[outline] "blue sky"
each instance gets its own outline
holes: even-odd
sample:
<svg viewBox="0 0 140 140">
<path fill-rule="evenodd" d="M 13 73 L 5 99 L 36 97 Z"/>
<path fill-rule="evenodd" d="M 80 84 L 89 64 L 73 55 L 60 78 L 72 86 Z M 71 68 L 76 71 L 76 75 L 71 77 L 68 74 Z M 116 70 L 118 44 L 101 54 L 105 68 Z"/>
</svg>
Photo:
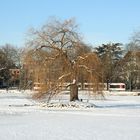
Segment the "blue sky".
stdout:
<svg viewBox="0 0 140 140">
<path fill-rule="evenodd" d="M 140 0 L 0 0 L 0 45 L 4 45 L 5 43 L 9 43 L 15 45 L 19 47 L 24 46 L 26 35 L 29 28 L 33 27 L 37 28 L 40 27 L 47 22 L 47 19 L 52 16 L 57 17 L 61 19 L 66 19 L 74 17 L 79 25 L 80 32 L 82 33 L 85 42 L 94 46 L 96 45 L 100 45 L 104 43 L 112 42 L 116 42 L 127 43 L 129 39 L 134 31 L 140 31 Z"/>
</svg>

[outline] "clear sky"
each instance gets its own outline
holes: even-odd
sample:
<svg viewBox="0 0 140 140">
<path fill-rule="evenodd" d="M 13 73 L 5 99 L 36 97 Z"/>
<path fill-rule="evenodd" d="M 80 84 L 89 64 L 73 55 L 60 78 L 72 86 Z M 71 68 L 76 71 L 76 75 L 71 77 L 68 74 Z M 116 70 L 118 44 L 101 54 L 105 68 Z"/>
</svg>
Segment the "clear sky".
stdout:
<svg viewBox="0 0 140 140">
<path fill-rule="evenodd" d="M 80 32 L 83 34 L 85 42 L 89 44 L 96 45 L 100 45 L 104 43 L 113 42 L 120 42 L 124 44 L 128 42 L 130 37 L 134 31 L 140 30 L 140 0 L 0 0 L 0 45 L 4 45 L 5 43 L 9 43 L 15 45 L 19 47 L 24 45 L 27 32 L 29 28 L 33 27 L 37 28 L 41 26 L 46 23 L 47 19 L 52 16 L 57 17 L 61 19 L 66 19 L 74 17 L 79 25 Z"/>
</svg>

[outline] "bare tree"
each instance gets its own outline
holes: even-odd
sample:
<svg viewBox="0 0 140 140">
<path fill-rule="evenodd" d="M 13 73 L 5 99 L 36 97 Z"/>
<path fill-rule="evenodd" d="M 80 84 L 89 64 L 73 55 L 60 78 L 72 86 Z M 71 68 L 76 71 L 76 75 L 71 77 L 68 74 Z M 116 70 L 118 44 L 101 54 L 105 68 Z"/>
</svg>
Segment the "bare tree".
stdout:
<svg viewBox="0 0 140 140">
<path fill-rule="evenodd" d="M 55 20 L 52 21 L 45 25 L 39 30 L 32 29 L 30 32 L 32 39 L 28 42 L 28 46 L 30 46 L 33 50 L 32 55 L 28 55 L 26 63 L 26 66 L 28 62 L 31 57 L 32 63 L 36 68 L 33 73 L 34 73 L 34 78 L 38 77 L 36 80 L 41 83 L 45 83 L 46 84 L 42 84 L 41 92 L 34 96 L 38 98 L 43 96 L 44 95 L 48 95 L 49 99 L 53 96 L 61 91 L 61 86 L 64 82 L 68 82 L 69 83 L 66 87 L 70 86 L 70 101 L 72 101 L 79 100 L 78 95 L 78 89 L 79 75 L 81 74 L 81 70 L 82 70 L 85 76 L 85 81 L 94 83 L 94 91 L 100 90 L 98 84 L 98 83 L 102 81 L 102 74 L 101 70 L 100 61 L 96 54 L 89 51 L 87 51 L 91 49 L 84 49 L 87 47 L 83 47 L 82 43 L 77 30 L 77 26 L 74 21 L 73 19 L 66 20 L 64 21 Z M 34 46 L 36 46 L 36 49 L 32 48 Z M 32 65 L 28 65 L 29 67 Z"/>
<path fill-rule="evenodd" d="M 121 70 L 120 72 L 122 73 L 122 77 L 126 83 L 128 89 L 129 88 L 131 92 L 134 89 L 140 89 L 140 52 L 138 51 L 128 51 L 124 57 L 121 62 L 122 63 L 121 66 Z"/>
<path fill-rule="evenodd" d="M 138 32 L 134 32 L 130 39 L 130 42 L 126 45 L 126 49 L 129 51 L 140 51 L 140 31 L 136 31 Z"/>
<path fill-rule="evenodd" d="M 137 32 L 134 32 L 130 38 L 130 40 L 128 44 L 126 44 L 126 51 L 127 51 L 125 56 L 123 60 L 124 62 L 124 64 L 122 68 L 126 69 L 125 70 L 124 72 L 127 83 L 128 86 L 130 90 L 137 89 L 139 89 L 140 88 L 139 84 L 140 86 L 140 31 L 135 31 Z"/>
</svg>

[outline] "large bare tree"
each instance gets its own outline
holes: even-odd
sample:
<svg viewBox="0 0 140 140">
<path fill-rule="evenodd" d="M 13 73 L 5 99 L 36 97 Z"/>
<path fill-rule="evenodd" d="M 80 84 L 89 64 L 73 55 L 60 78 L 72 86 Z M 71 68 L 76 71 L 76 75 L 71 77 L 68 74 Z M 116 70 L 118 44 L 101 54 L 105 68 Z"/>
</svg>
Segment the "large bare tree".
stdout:
<svg viewBox="0 0 140 140">
<path fill-rule="evenodd" d="M 102 80 L 102 74 L 100 65 L 100 61 L 96 54 L 91 52 L 91 50 L 87 46 L 82 43 L 81 44 L 81 39 L 77 30 L 77 26 L 74 21 L 73 19 L 62 21 L 54 19 L 49 22 L 45 25 L 39 30 L 32 29 L 30 32 L 31 37 L 27 45 L 32 48 L 33 51 L 30 51 L 30 54 L 26 56 L 26 63 L 29 67 L 28 68 L 32 65 L 34 66 L 32 73 L 34 73 L 34 81 L 35 79 L 35 75 L 37 76 L 36 80 L 41 83 L 45 83 L 46 84 L 42 84 L 41 92 L 36 94 L 35 97 L 40 97 L 44 95 L 48 95 L 49 99 L 60 91 L 63 84 L 65 82 L 69 83 L 66 87 L 70 86 L 70 101 L 72 101 L 79 100 L 78 95 L 78 83 L 80 80 L 81 73 L 84 77 L 82 78 L 87 82 L 94 83 L 93 86 L 94 86 L 93 90 L 95 91 L 100 90 L 100 88 L 99 84 Z M 30 64 L 28 64 L 29 60 L 30 58 Z"/>
</svg>

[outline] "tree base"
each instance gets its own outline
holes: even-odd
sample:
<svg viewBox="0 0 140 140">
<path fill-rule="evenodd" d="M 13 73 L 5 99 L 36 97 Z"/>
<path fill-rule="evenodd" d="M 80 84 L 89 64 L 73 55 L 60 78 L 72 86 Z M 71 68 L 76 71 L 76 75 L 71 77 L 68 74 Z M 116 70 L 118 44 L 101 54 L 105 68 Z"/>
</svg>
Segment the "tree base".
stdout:
<svg viewBox="0 0 140 140">
<path fill-rule="evenodd" d="M 78 88 L 77 84 L 72 84 L 70 88 L 70 101 L 78 101 L 79 100 L 78 95 Z"/>
</svg>

